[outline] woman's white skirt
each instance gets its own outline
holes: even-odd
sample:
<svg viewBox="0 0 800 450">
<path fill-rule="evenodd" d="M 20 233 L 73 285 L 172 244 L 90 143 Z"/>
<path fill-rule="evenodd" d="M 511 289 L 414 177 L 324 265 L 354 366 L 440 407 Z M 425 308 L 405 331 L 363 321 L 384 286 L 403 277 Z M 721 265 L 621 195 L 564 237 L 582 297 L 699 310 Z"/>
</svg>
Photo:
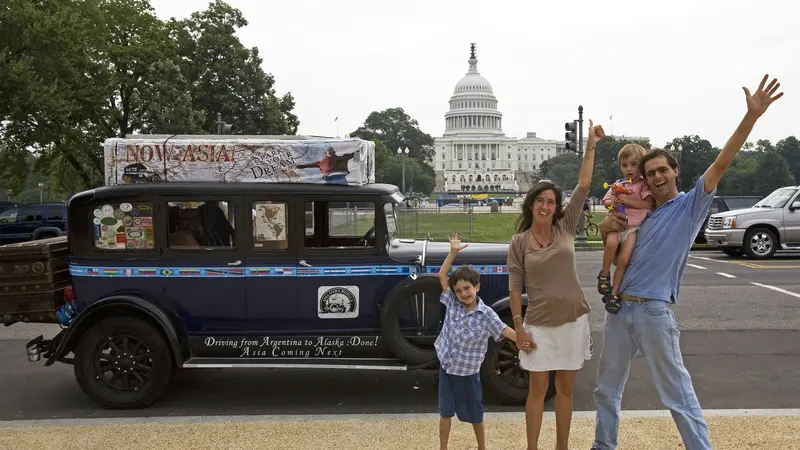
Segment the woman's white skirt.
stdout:
<svg viewBox="0 0 800 450">
<path fill-rule="evenodd" d="M 520 367 L 529 371 L 576 370 L 582 369 L 585 361 L 591 360 L 592 354 L 592 345 L 588 314 L 584 314 L 574 322 L 555 327 L 546 327 L 524 324 L 523 328 L 532 339 L 537 348 L 529 352 L 523 351 L 519 352 Z"/>
</svg>

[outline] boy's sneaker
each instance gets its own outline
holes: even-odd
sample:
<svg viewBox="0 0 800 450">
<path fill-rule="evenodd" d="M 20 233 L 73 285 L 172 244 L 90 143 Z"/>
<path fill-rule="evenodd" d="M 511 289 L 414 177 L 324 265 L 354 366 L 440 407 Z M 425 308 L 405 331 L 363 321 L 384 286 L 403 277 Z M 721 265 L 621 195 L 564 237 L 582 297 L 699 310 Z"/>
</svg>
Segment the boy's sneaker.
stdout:
<svg viewBox="0 0 800 450">
<path fill-rule="evenodd" d="M 598 282 L 597 286 L 598 292 L 602 295 L 610 295 L 612 287 L 611 282 L 610 275 L 603 275 L 601 271 L 597 276 Z"/>
<path fill-rule="evenodd" d="M 605 305 L 605 308 L 609 313 L 616 314 L 620 311 L 621 305 L 618 296 L 609 294 L 603 296 L 602 300 Z"/>
</svg>

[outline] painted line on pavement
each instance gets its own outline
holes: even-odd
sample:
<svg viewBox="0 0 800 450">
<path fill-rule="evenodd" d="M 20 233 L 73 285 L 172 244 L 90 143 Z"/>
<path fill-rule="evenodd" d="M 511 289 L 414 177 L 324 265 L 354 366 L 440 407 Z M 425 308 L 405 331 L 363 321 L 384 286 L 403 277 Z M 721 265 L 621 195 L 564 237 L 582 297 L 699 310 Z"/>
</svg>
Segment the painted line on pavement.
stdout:
<svg viewBox="0 0 800 450">
<path fill-rule="evenodd" d="M 60 426 L 123 425 L 161 424 L 219 423 L 228 422 L 300 422 L 323 421 L 357 421 L 412 420 L 437 420 L 440 416 L 436 413 L 403 413 L 399 414 L 333 414 L 311 415 L 230 415 L 208 416 L 179 416 L 127 418 L 48 419 L 42 420 L 22 420 L 0 421 L 0 428 Z M 711 409 L 703 411 L 704 417 L 722 416 L 729 417 L 800 417 L 800 409 L 786 408 L 788 409 Z M 672 418 L 670 410 L 630 410 L 620 412 L 620 418 Z M 525 420 L 525 412 L 506 412 L 496 413 L 488 412 L 484 414 L 487 420 L 505 419 L 510 420 Z M 594 419 L 596 411 L 575 411 L 572 416 L 575 418 Z M 544 414 L 545 419 L 555 419 L 555 413 L 547 410 Z"/>
<path fill-rule="evenodd" d="M 723 277 L 732 278 L 737 278 L 733 275 L 721 272 L 717 272 L 717 274 L 723 276 Z"/>
<path fill-rule="evenodd" d="M 701 266 L 688 263 L 686 265 L 691 267 L 703 270 L 706 270 L 706 267 Z"/>
<path fill-rule="evenodd" d="M 769 289 L 789 295 L 798 298 L 800 298 L 800 294 L 790 291 L 777 287 L 760 283 L 754 282 L 749 283 L 751 284 Z"/>
<path fill-rule="evenodd" d="M 717 259 L 707 257 L 703 257 L 699 256 L 689 255 L 690 258 L 713 262 L 726 264 L 737 265 L 741 266 L 743 264 L 742 263 L 734 261 L 729 260 Z"/>
</svg>

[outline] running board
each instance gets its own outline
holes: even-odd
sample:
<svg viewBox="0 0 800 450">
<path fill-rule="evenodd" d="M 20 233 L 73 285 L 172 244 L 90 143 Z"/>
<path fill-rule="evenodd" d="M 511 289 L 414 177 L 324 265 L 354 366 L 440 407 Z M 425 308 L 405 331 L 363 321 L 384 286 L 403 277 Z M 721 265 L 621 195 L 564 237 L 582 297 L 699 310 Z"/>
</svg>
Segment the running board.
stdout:
<svg viewBox="0 0 800 450">
<path fill-rule="evenodd" d="M 784 243 L 781 243 L 781 249 L 784 250 L 800 250 L 800 245 L 796 245 L 790 246 Z"/>
<path fill-rule="evenodd" d="M 180 366 L 184 368 L 257 368 L 280 369 L 334 369 L 357 370 L 388 370 L 401 371 L 408 370 L 408 366 L 401 361 L 394 359 L 319 359 L 311 360 L 287 358 L 238 358 L 234 359 L 228 358 L 192 358 Z"/>
</svg>

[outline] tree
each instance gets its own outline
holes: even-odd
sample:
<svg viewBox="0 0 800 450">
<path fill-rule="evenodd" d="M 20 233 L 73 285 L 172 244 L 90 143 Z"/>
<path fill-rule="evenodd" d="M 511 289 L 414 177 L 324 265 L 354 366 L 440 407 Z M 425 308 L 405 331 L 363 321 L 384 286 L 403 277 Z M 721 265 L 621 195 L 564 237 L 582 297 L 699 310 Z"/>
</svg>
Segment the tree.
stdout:
<svg viewBox="0 0 800 450">
<path fill-rule="evenodd" d="M 168 23 L 170 34 L 177 46 L 178 60 L 181 71 L 191 89 L 194 108 L 206 112 L 202 128 L 209 133 L 216 133 L 216 114 L 220 112 L 225 123 L 232 123 L 235 134 L 258 134 L 295 135 L 300 122 L 293 112 L 295 102 L 290 92 L 278 98 L 274 89 L 275 79 L 261 68 L 263 62 L 257 48 L 247 49 L 235 34 L 237 30 L 248 25 L 241 11 L 220 0 L 214 0 L 205 11 L 193 13 L 190 18 L 178 21 L 172 18 Z"/>
<path fill-rule="evenodd" d="M 410 157 L 417 159 L 424 163 L 432 163 L 434 155 L 434 140 L 432 136 L 420 130 L 417 121 L 406 114 L 402 108 L 398 107 L 373 112 L 368 116 L 363 125 L 349 135 L 367 140 L 377 139 L 383 142 L 391 152 L 396 152 L 398 148 L 408 148 Z M 430 176 L 434 173 L 431 167 Z"/>
<path fill-rule="evenodd" d="M 694 187 L 699 177 L 703 175 L 719 154 L 720 150 L 712 145 L 708 140 L 703 139 L 696 135 L 688 135 L 680 138 L 675 138 L 670 142 L 668 142 L 664 148 L 668 150 L 673 146 L 677 149 L 682 145 L 682 151 L 674 154 L 679 163 L 680 170 L 678 184 L 678 191 L 687 191 Z"/>
<path fill-rule="evenodd" d="M 548 179 L 559 185 L 562 189 L 571 190 L 577 185 L 578 173 L 581 165 L 581 161 L 575 153 L 566 153 L 553 157 L 546 161 L 546 171 L 543 172 L 543 179 Z"/>
<path fill-rule="evenodd" d="M 771 149 L 761 153 L 758 160 L 758 164 L 755 169 L 754 184 L 753 194 L 765 196 L 780 187 L 795 184 L 795 177 L 790 173 L 788 162 L 777 150 Z"/>
<path fill-rule="evenodd" d="M 777 142 L 775 147 L 779 154 L 785 158 L 788 163 L 788 166 L 790 171 L 796 180 L 800 180 L 800 141 L 794 136 L 790 136 Z"/>
<path fill-rule="evenodd" d="M 101 142 L 109 137 L 124 137 L 133 133 L 194 134 L 214 131 L 215 112 L 221 111 L 238 132 L 257 134 L 295 134 L 299 122 L 292 112 L 294 101 L 289 93 L 278 99 L 273 90 L 274 79 L 263 71 L 257 49 L 246 50 L 234 35 L 235 29 L 246 24 L 240 12 L 219 1 L 185 21 L 164 23 L 157 18 L 147 0 L 89 0 L 78 2 L 67 0 L 8 0 L 0 10 L 0 43 L 0 137 L 7 147 L 0 157 L 5 184 L 17 190 L 25 183 L 30 151 L 35 155 L 35 170 L 45 171 L 58 167 L 61 174 L 77 177 L 83 187 L 88 188 L 103 184 L 104 164 Z M 61 175 L 58 179 L 67 188 L 69 184 Z"/>
</svg>

